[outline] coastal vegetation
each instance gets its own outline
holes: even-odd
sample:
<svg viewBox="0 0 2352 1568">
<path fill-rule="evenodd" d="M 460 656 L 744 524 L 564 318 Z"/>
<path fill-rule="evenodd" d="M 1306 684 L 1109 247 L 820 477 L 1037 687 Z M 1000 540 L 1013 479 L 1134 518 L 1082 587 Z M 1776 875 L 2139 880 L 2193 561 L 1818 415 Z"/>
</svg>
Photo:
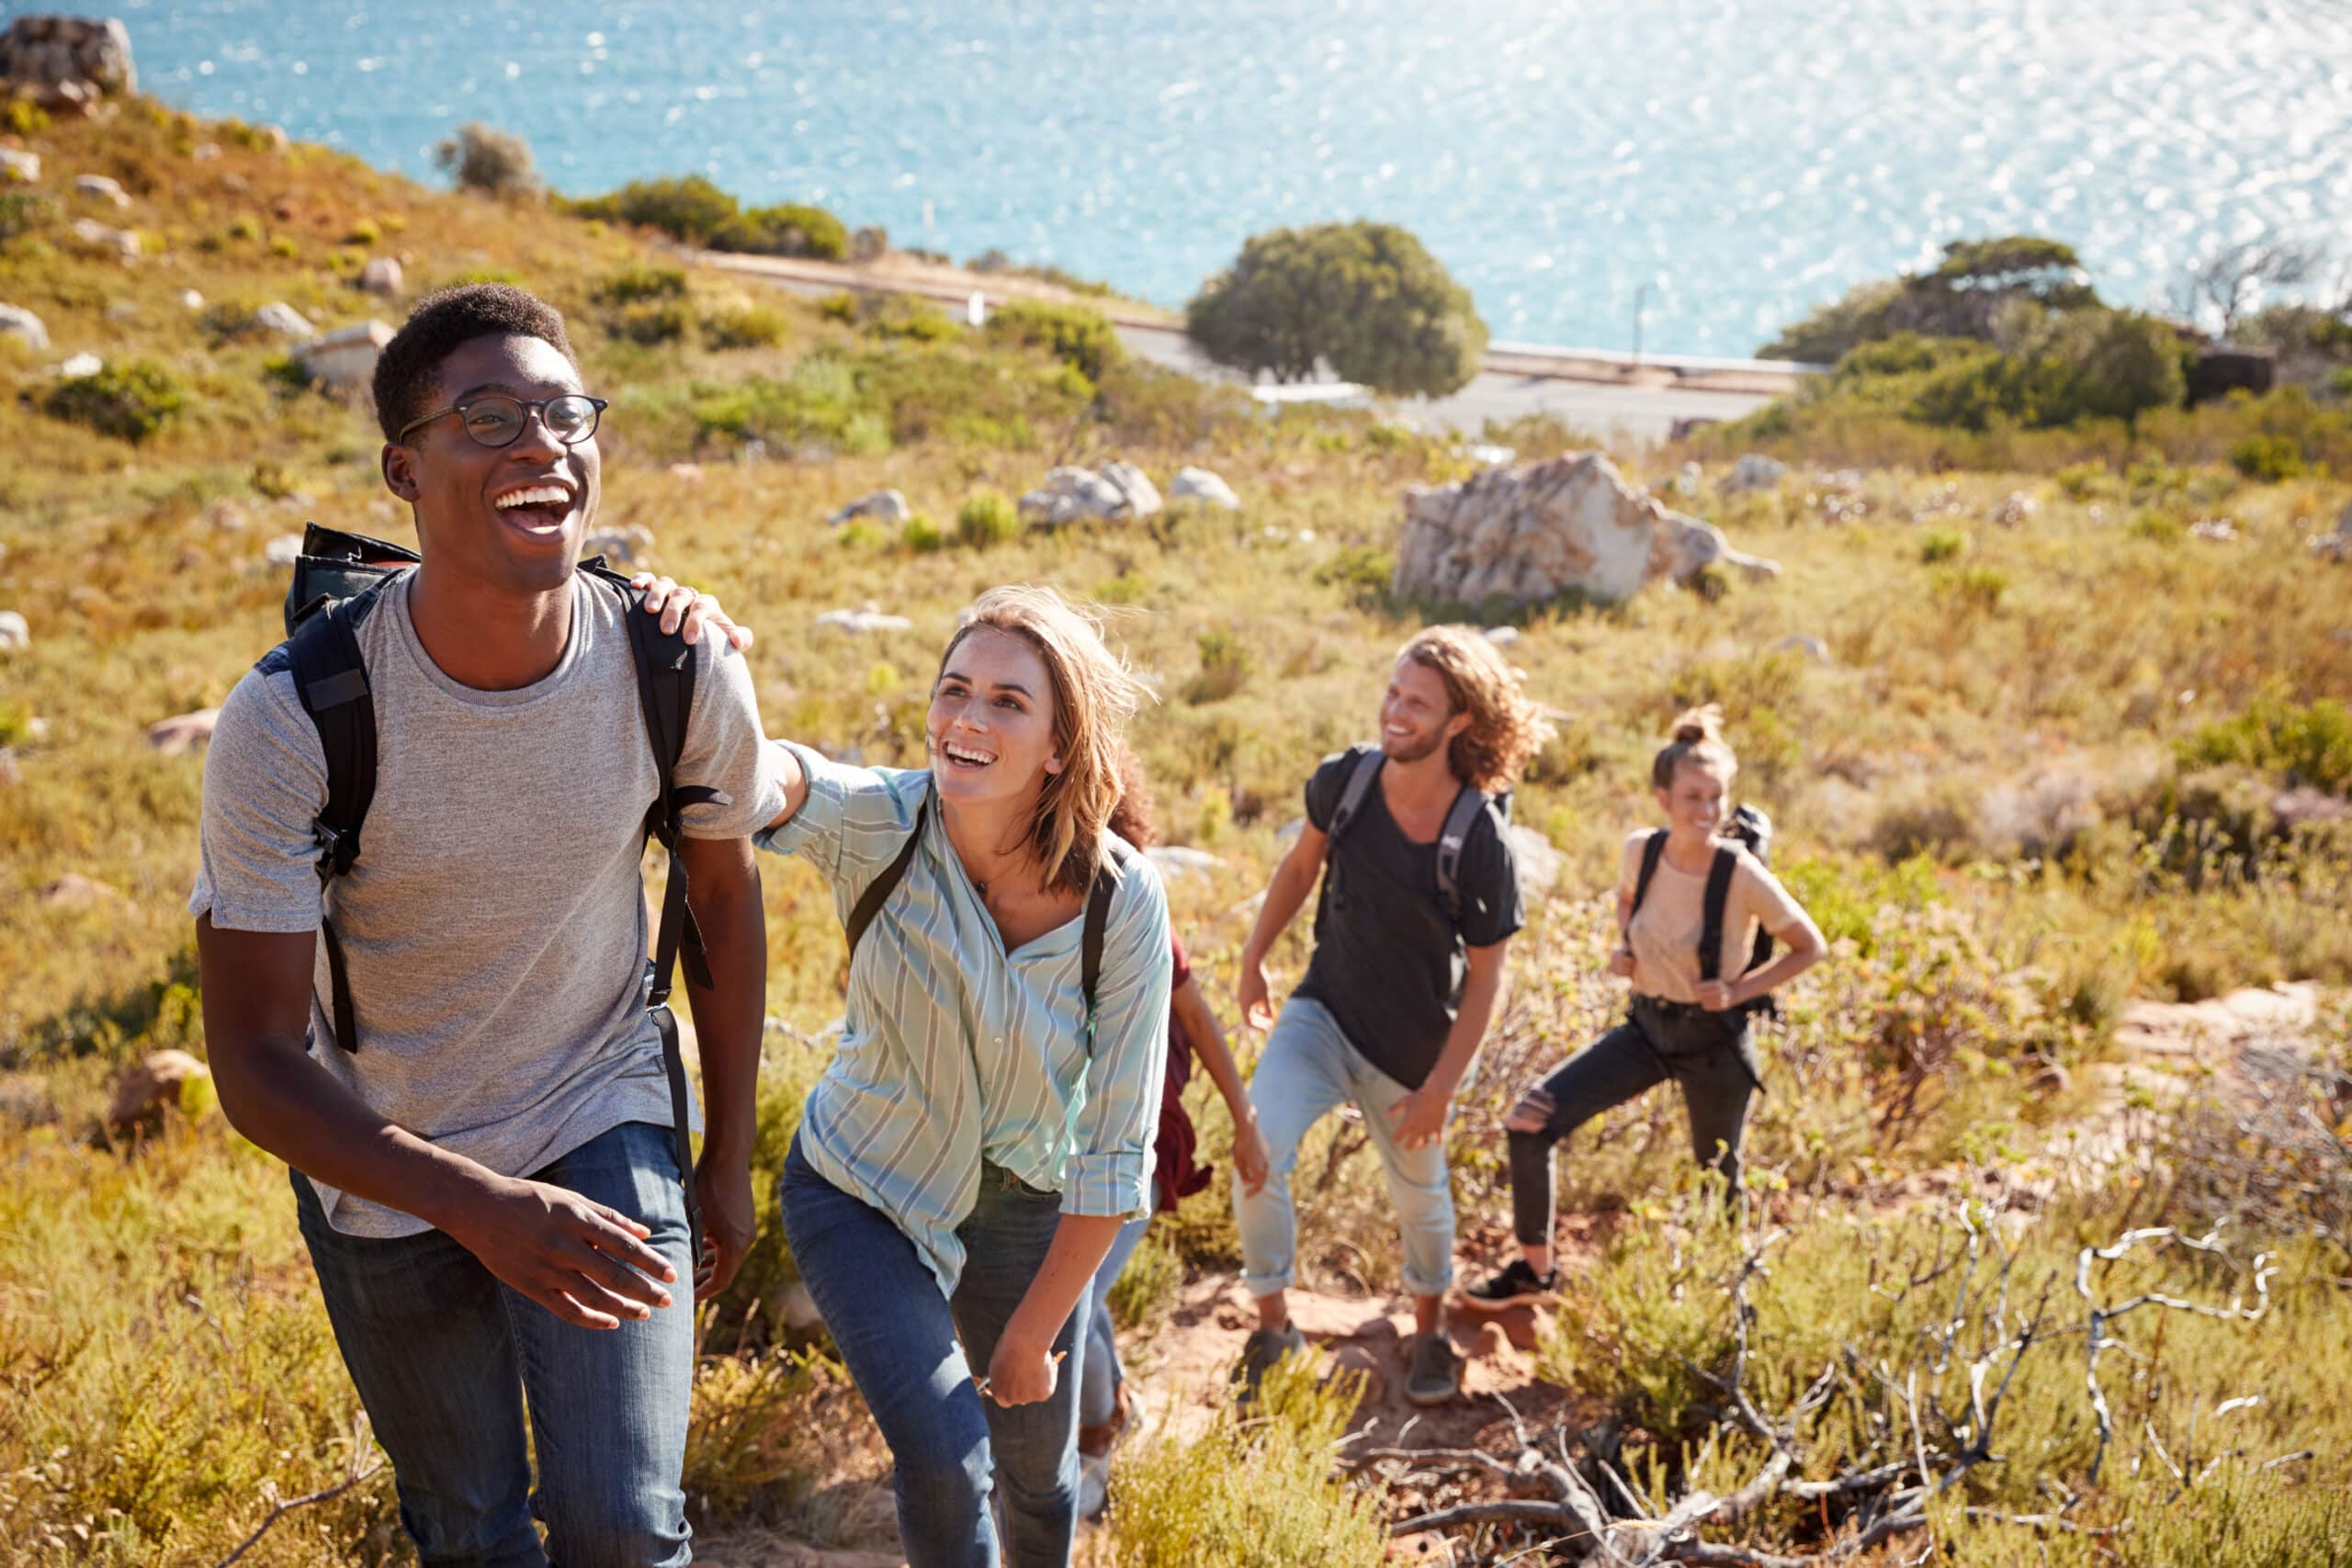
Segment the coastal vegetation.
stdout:
<svg viewBox="0 0 2352 1568">
<path fill-rule="evenodd" d="M 603 527 L 644 530 L 640 559 L 712 590 L 763 635 L 748 654 L 770 730 L 884 765 L 915 763 L 933 657 L 956 610 L 989 582 L 1049 580 L 1112 606 L 1119 645 L 1162 694 L 1137 735 L 1168 842 L 1210 858 L 1169 878 L 1175 921 L 1221 1014 L 1250 912 L 1316 759 L 1363 736 L 1396 644 L 1439 616 L 1497 622 L 1559 727 L 1514 804 L 1562 863 L 1514 951 L 1511 1001 L 1449 1133 L 1468 1253 L 1499 1238 L 1502 1120 L 1521 1086 L 1610 1022 L 1608 892 L 1662 723 L 1694 702 L 1724 704 L 1749 794 L 1780 823 L 1776 861 L 1834 943 L 1770 1028 L 1743 1224 L 1666 1168 L 1682 1135 L 1670 1099 L 1626 1107 L 1581 1134 L 1563 1163 L 1567 1298 L 1462 1465 L 1374 1454 L 1411 1434 L 1346 1438 L 1354 1388 L 1306 1367 L 1243 1421 L 1209 1381 L 1123 1450 L 1099 1563 L 1375 1564 L 1385 1531 L 1444 1507 L 1527 1505 L 1447 1525 L 1463 1562 L 1577 1561 L 1589 1540 L 1532 1510 L 1568 1506 L 1528 1450 L 1606 1496 L 1611 1524 L 1709 1490 L 1727 1504 L 1690 1528 L 1721 1552 L 1801 1557 L 1881 1536 L 1885 1561 L 2319 1564 L 2352 1558 L 2347 1021 L 2337 1003 L 2252 1078 L 2151 1069 L 2118 1035 L 2135 998 L 2192 1001 L 2276 980 L 2352 984 L 2352 641 L 2344 635 L 2345 571 L 2305 548 L 2352 500 L 2342 395 L 2321 389 L 2029 425 L 2016 410 L 2067 391 L 2072 338 L 1997 372 L 1928 321 L 1850 345 L 1865 366 L 1736 426 L 1611 453 L 1623 471 L 1784 565 L 1778 581 L 1515 611 L 1409 604 L 1388 592 L 1404 491 L 1476 471 L 1464 443 L 1363 412 L 1261 416 L 1237 395 L 1133 361 L 1081 302 L 1012 313 L 977 333 L 931 308 L 747 292 L 638 231 L 704 243 L 743 212 L 682 180 L 599 210 L 420 187 L 340 153 L 131 99 L 108 117 L 14 129 L 45 170 L 0 230 L 0 301 L 39 313 L 51 346 L 0 336 L 0 607 L 24 615 L 27 642 L 0 655 L 0 1545 L 11 1562 L 362 1568 L 401 1560 L 394 1502 L 311 1282 L 282 1166 L 236 1136 L 196 1082 L 143 1121 L 109 1123 L 112 1085 L 148 1052 L 205 1049 L 187 919 L 201 755 L 150 742 L 149 725 L 213 705 L 277 636 L 285 580 L 269 549 L 308 519 L 401 540 L 368 412 L 293 374 L 278 303 L 327 330 L 402 311 L 355 285 L 374 255 L 402 260 L 406 292 L 473 277 L 522 281 L 567 311 L 591 388 L 607 397 Z M 729 1294 L 707 1305 L 686 1488 L 709 1556 L 750 1563 L 762 1539 L 887 1546 L 884 1462 L 818 1328 L 797 1314 L 771 1185 L 839 1011 L 842 946 L 831 898 L 801 866 L 764 861 L 771 980 L 760 1114 L 761 1243 Z M 1396 1289 L 1381 1178 L 1360 1129 L 1329 1123 L 1300 1159 L 1303 1282 L 1350 1298 Z M 1119 1298 L 1143 1378 L 1181 1334 L 1169 1306 L 1234 1264 L 1228 1123 L 1204 1081 L 1190 1090 L 1216 1183 L 1159 1228 Z M 1158 476 L 1213 466 L 1243 501 L 1123 524 L 1026 529 L 1012 502 L 1053 465 L 1116 457 Z M 1481 434 L 1530 457 L 1592 443 L 1540 418 Z M 824 523 L 844 501 L 892 487 L 911 503 L 905 524 Z M 1928 388 L 1982 388 L 1982 428 L 1920 416 Z M 1758 446 L 1793 462 L 1777 484 L 1726 488 L 1728 459 Z M 863 633 L 815 626 L 819 614 L 873 602 L 912 626 Z M 2062 324 L 2090 305 L 2052 285 L 2020 302 Z M 77 237 L 82 218 L 130 226 L 137 256 Z M 120 181 L 128 209 L 74 192 L 85 172 Z M 1278 989 L 1305 962 L 1297 932 L 1274 955 Z"/>
</svg>

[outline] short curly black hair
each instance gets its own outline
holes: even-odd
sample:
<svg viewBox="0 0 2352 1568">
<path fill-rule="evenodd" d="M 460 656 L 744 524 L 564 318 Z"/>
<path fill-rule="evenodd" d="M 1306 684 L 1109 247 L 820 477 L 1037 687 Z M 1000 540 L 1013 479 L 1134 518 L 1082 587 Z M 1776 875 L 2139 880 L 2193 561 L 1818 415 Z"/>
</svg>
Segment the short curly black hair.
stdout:
<svg viewBox="0 0 2352 1568">
<path fill-rule="evenodd" d="M 554 308 L 523 289 L 506 284 L 484 283 L 452 287 L 435 291 L 420 300 L 406 322 L 384 347 L 373 372 L 372 388 L 380 426 L 387 441 L 396 441 L 406 423 L 430 411 L 428 401 L 436 395 L 438 373 L 447 357 L 463 344 L 482 337 L 526 336 L 546 341 L 578 368 L 562 316 Z"/>
</svg>

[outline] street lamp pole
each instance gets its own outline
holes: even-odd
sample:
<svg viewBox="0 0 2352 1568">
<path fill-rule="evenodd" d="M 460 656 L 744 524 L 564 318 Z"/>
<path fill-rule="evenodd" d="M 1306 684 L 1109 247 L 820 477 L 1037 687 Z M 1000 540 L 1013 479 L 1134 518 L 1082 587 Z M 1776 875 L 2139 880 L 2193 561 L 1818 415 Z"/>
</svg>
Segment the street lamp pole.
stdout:
<svg viewBox="0 0 2352 1568">
<path fill-rule="evenodd" d="M 1637 285 L 1634 305 L 1632 344 L 1632 361 L 1636 367 L 1640 363 L 1642 341 L 1642 321 L 1647 282 Z"/>
</svg>

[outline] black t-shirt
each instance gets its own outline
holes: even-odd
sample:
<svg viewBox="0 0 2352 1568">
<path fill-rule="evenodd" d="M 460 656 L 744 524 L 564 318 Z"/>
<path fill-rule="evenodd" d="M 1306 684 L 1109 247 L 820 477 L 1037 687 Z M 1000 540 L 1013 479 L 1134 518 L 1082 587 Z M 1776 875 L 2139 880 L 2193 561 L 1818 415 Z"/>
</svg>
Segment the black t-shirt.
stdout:
<svg viewBox="0 0 2352 1568">
<path fill-rule="evenodd" d="M 1296 993 L 1329 1010 L 1351 1044 L 1383 1072 L 1410 1088 L 1419 1088 L 1434 1066 L 1456 1014 L 1466 973 L 1466 947 L 1489 947 L 1521 930 L 1524 913 L 1511 851 L 1498 811 L 1490 808 L 1474 820 L 1457 872 L 1462 922 L 1457 929 L 1436 884 L 1436 843 L 1414 843 L 1397 827 L 1375 779 L 1344 833 L 1328 849 L 1317 910 L 1314 955 Z M 1370 748 L 1361 745 L 1324 760 L 1305 787 L 1307 818 L 1327 832 L 1358 760 Z"/>
</svg>

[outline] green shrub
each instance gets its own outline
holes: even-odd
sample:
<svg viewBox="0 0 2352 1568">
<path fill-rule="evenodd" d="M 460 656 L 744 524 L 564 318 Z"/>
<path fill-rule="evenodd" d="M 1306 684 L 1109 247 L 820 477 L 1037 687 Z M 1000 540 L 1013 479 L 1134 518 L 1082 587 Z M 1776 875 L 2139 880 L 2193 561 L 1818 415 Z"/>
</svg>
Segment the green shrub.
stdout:
<svg viewBox="0 0 2352 1568">
<path fill-rule="evenodd" d="M 950 536 L 927 515 L 919 513 L 910 516 L 902 526 L 900 539 L 907 548 L 916 554 L 931 554 L 945 549 L 951 541 Z"/>
<path fill-rule="evenodd" d="M 141 359 L 120 366 L 108 366 L 93 375 L 65 380 L 51 390 L 42 405 L 50 416 L 77 423 L 135 444 L 144 441 L 181 416 L 187 405 L 186 392 L 170 372 L 152 360 Z"/>
<path fill-rule="evenodd" d="M 2231 446 L 2228 459 L 2240 474 L 2258 482 L 2279 482 L 2302 476 L 2305 467 L 2300 445 L 2291 435 L 2270 434 L 2252 436 Z"/>
<path fill-rule="evenodd" d="M 1161 1322 L 1175 1301 L 1185 1279 L 1183 1261 L 1165 1237 L 1148 1231 L 1108 1292 L 1107 1303 L 1116 1326 L 1129 1330 Z"/>
<path fill-rule="evenodd" d="M 1244 640 L 1228 630 L 1215 629 L 1200 634 L 1196 641 L 1201 668 L 1183 691 L 1187 701 L 1196 705 L 1224 700 L 1241 689 L 1254 667 L 1254 657 Z"/>
<path fill-rule="evenodd" d="M 920 299 L 894 297 L 868 297 L 861 308 L 861 329 L 869 334 L 886 340 L 909 340 L 926 343 L 941 342 L 956 336 L 960 330 L 956 322 L 934 305 Z"/>
<path fill-rule="evenodd" d="M 844 324 L 854 324 L 858 319 L 859 310 L 857 296 L 845 290 L 827 296 L 820 301 L 818 309 L 822 318 Z"/>
<path fill-rule="evenodd" d="M 0 247 L 5 247 L 23 236 L 55 224 L 62 215 L 59 206 L 52 198 L 40 192 L 23 191 L 0 191 Z"/>
<path fill-rule="evenodd" d="M 2007 572 L 1992 567 L 1977 566 L 1948 569 L 1939 574 L 1935 586 L 1938 593 L 1965 613 L 1989 615 L 1996 611 L 2010 584 Z"/>
<path fill-rule="evenodd" d="M 744 302 L 719 307 L 702 317 L 703 340 L 713 349 L 729 350 L 775 346 L 790 336 L 790 321 L 785 312 L 772 306 Z"/>
<path fill-rule="evenodd" d="M 714 229 L 708 241 L 709 248 L 726 252 L 839 260 L 849 252 L 848 231 L 835 216 L 819 208 L 793 203 L 747 209 Z"/>
<path fill-rule="evenodd" d="M 272 241 L 269 247 L 271 254 L 277 258 L 287 260 L 296 259 L 300 254 L 299 245 L 291 237 L 281 235 Z"/>
<path fill-rule="evenodd" d="M 1018 535 L 1021 526 L 1014 503 L 1001 493 L 991 490 L 978 491 L 967 499 L 958 510 L 956 521 L 957 536 L 968 548 L 982 549 L 1009 542 Z"/>
<path fill-rule="evenodd" d="M 566 203 L 566 209 L 575 216 L 653 228 L 684 243 L 708 247 L 715 234 L 740 216 L 736 198 L 699 175 L 634 181 L 607 195 Z"/>
<path fill-rule="evenodd" d="M 1933 564 L 1953 560 L 1965 553 L 1970 545 L 1970 537 L 1964 531 L 1951 527 L 1936 526 L 1928 529 L 1921 535 L 1920 558 L 1923 563 Z"/>
<path fill-rule="evenodd" d="M 1124 358 L 1124 345 L 1110 321 L 1098 311 L 1084 306 L 1025 300 L 1011 300 L 997 309 L 988 321 L 986 330 L 990 340 L 1043 349 L 1083 374 L 1090 382 L 1100 382 L 1106 368 Z"/>
<path fill-rule="evenodd" d="M 362 219 L 354 224 L 345 236 L 345 244 L 360 246 L 371 246 L 379 243 L 381 237 L 381 229 L 371 220 Z"/>
<path fill-rule="evenodd" d="M 2186 528 L 2179 519 L 2168 513 L 2153 511 L 2143 511 L 2135 515 L 2127 531 L 2132 537 L 2163 545 L 2178 544 L 2186 536 Z"/>
<path fill-rule="evenodd" d="M 648 300 L 683 298 L 687 292 L 687 277 L 683 269 L 653 265 L 632 264 L 604 280 L 596 289 L 596 298 L 602 302 L 625 305 Z"/>
<path fill-rule="evenodd" d="M 47 112 L 28 98 L 11 96 L 0 102 L 0 131 L 20 136 L 36 135 L 50 129 L 51 121 Z"/>
<path fill-rule="evenodd" d="M 2331 371 L 2326 379 L 2326 385 L 2333 393 L 2340 397 L 2352 398 L 2352 366 L 2338 367 Z"/>
<path fill-rule="evenodd" d="M 507 199 L 537 197 L 543 188 L 527 145 L 520 137 L 474 121 L 460 126 L 454 137 L 436 145 L 434 159 L 441 169 L 451 175 L 456 187 Z"/>
<path fill-rule="evenodd" d="M 2301 785 L 2352 797 L 2352 711 L 2336 700 L 2323 698 L 2301 706 L 2271 694 L 2258 696 L 2235 716 L 2202 726 L 2178 750 L 2182 769 L 2233 764 L 2261 770 L 2290 786 Z"/>
<path fill-rule="evenodd" d="M 680 341 L 685 336 L 691 321 L 684 305 L 673 300 L 646 299 L 624 307 L 614 316 L 611 330 L 617 336 L 638 344 L 649 345 Z"/>
<path fill-rule="evenodd" d="M 1387 1536 L 1377 1497 L 1351 1487 L 1332 1474 L 1338 1444 L 1363 1390 L 1361 1374 L 1346 1374 L 1322 1383 L 1309 1357 L 1293 1357 L 1266 1374 L 1254 1412 L 1245 1417 L 1228 1404 L 1218 1411 L 1207 1431 L 1188 1445 L 1167 1439 L 1129 1458 L 1114 1474 L 1110 1507 L 1110 1559 L 1116 1568 L 1375 1568 L 1384 1559 Z"/>
<path fill-rule="evenodd" d="M 263 236 L 263 228 L 258 219 L 248 213 L 232 220 L 226 233 L 231 241 L 242 243 L 257 243 Z"/>
</svg>

